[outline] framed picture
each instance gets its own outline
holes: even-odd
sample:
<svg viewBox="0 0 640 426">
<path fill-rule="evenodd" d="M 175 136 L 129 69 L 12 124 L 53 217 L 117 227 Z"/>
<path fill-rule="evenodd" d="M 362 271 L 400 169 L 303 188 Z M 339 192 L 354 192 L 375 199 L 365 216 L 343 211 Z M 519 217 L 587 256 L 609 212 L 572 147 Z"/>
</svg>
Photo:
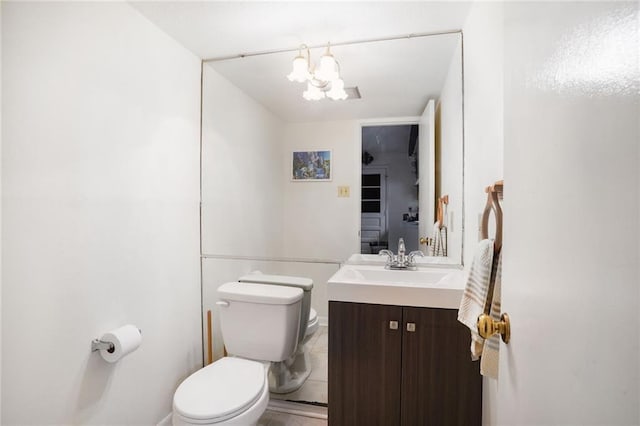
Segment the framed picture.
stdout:
<svg viewBox="0 0 640 426">
<path fill-rule="evenodd" d="M 329 181 L 332 179 L 331 172 L 331 150 L 321 150 L 317 151 L 292 151 L 291 177 L 292 181 Z"/>
</svg>

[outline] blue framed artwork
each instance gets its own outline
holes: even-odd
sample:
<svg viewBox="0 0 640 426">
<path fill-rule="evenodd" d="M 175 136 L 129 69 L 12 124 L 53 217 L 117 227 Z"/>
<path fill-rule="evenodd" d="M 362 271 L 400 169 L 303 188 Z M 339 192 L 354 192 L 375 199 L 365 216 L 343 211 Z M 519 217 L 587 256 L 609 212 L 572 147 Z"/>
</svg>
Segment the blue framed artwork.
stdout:
<svg viewBox="0 0 640 426">
<path fill-rule="evenodd" d="M 292 151 L 292 157 L 291 176 L 293 181 L 330 181 L 332 177 L 331 174 L 331 150 L 320 150 L 318 151 Z"/>
</svg>

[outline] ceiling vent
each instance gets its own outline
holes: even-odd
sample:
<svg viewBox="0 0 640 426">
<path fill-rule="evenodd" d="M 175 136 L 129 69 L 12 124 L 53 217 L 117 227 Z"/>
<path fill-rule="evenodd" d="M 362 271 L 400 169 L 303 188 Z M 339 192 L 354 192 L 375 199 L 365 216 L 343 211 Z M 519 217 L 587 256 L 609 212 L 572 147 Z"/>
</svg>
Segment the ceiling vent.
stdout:
<svg viewBox="0 0 640 426">
<path fill-rule="evenodd" d="M 354 87 L 348 87 L 344 88 L 344 89 L 347 94 L 348 95 L 347 100 L 360 99 L 361 95 L 358 87 Z"/>
</svg>

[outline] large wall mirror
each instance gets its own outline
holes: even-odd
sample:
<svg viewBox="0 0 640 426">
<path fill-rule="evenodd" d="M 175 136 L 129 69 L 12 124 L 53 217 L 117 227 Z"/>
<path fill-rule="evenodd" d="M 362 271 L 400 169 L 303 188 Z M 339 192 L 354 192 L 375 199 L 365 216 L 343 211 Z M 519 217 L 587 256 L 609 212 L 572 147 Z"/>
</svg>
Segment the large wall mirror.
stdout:
<svg viewBox="0 0 640 426">
<path fill-rule="evenodd" d="M 431 263 L 462 264 L 463 224 L 463 121 L 462 37 L 459 32 L 332 46 L 331 51 L 339 62 L 345 84 L 352 97 L 342 101 L 323 100 L 310 102 L 301 96 L 306 86 L 290 82 L 285 77 L 297 52 L 280 52 L 207 61 L 207 66 L 282 120 L 285 134 L 299 123 L 316 123 L 315 135 L 321 123 L 352 120 L 358 122 L 360 127 L 350 144 L 356 144 L 357 181 L 336 182 L 353 185 L 351 192 L 359 201 L 352 204 L 358 223 L 358 241 L 351 251 L 366 254 L 375 254 L 382 249 L 397 251 L 399 238 L 403 238 L 408 250 L 420 250 L 433 259 Z M 316 48 L 309 51 L 312 62 L 317 61 L 326 48 Z M 326 187 L 318 185 L 306 189 L 311 192 L 326 192 Z M 334 148 L 335 140 L 328 139 L 320 148 Z M 334 164 L 345 160 L 344 156 L 334 152 Z M 335 219 L 329 214 L 324 217 L 328 224 Z M 305 147 L 304 140 L 299 140 L 301 150 Z M 306 57 L 306 48 L 299 52 Z M 284 188 L 285 197 L 290 188 Z M 304 135 L 307 140 L 314 135 Z"/>
<path fill-rule="evenodd" d="M 407 95 L 394 107 L 403 109 L 407 117 L 398 116 L 368 120 L 361 127 L 361 157 L 360 254 L 375 254 L 386 248 L 397 254 L 399 239 L 403 239 L 406 251 L 421 250 L 428 258 L 427 263 L 462 264 L 463 224 L 462 217 L 463 195 L 463 124 L 461 35 L 432 36 L 415 40 L 410 52 L 393 49 L 383 52 L 399 67 L 397 90 Z M 409 48 L 404 40 L 396 43 Z"/>
<path fill-rule="evenodd" d="M 216 304 L 216 289 L 222 284 L 253 272 L 310 277 L 314 282 L 311 305 L 323 325 L 328 321 L 326 282 L 347 259 L 357 256 L 380 258 L 376 254 L 383 247 L 397 252 L 397 240 L 403 238 L 408 250 L 422 250 L 427 256 L 422 263 L 458 265 L 462 263 L 463 188 L 462 69 L 462 37 L 458 31 L 444 34 L 405 37 L 330 46 L 351 99 L 310 101 L 302 98 L 306 85 L 287 80 L 298 49 L 221 58 L 204 62 L 202 88 L 202 259 L 205 359 L 218 359 L 224 352 Z M 315 364 L 303 390 L 290 395 L 271 395 L 275 398 L 326 404 L 326 362 L 318 354 L 326 349 L 326 334 L 315 335 L 311 359 Z M 329 152 L 321 179 L 295 179 L 293 167 L 296 152 Z M 447 251 L 431 252 L 434 232 L 446 233 Z M 316 64 L 327 46 L 310 49 L 311 61 Z M 444 196 L 447 205 L 438 206 Z"/>
</svg>

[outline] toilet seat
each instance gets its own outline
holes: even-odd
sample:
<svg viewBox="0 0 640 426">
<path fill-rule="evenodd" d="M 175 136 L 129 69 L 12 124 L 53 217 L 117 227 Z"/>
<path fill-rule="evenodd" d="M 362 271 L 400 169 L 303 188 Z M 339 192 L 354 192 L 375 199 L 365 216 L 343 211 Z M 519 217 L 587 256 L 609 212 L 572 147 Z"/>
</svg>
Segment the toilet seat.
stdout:
<svg viewBox="0 0 640 426">
<path fill-rule="evenodd" d="M 196 372 L 183 381 L 175 392 L 173 406 L 174 414 L 178 415 L 190 424 L 218 423 L 239 415 L 257 402 L 263 394 L 267 384 L 264 365 L 258 362 L 239 358 L 225 357 Z"/>
</svg>

